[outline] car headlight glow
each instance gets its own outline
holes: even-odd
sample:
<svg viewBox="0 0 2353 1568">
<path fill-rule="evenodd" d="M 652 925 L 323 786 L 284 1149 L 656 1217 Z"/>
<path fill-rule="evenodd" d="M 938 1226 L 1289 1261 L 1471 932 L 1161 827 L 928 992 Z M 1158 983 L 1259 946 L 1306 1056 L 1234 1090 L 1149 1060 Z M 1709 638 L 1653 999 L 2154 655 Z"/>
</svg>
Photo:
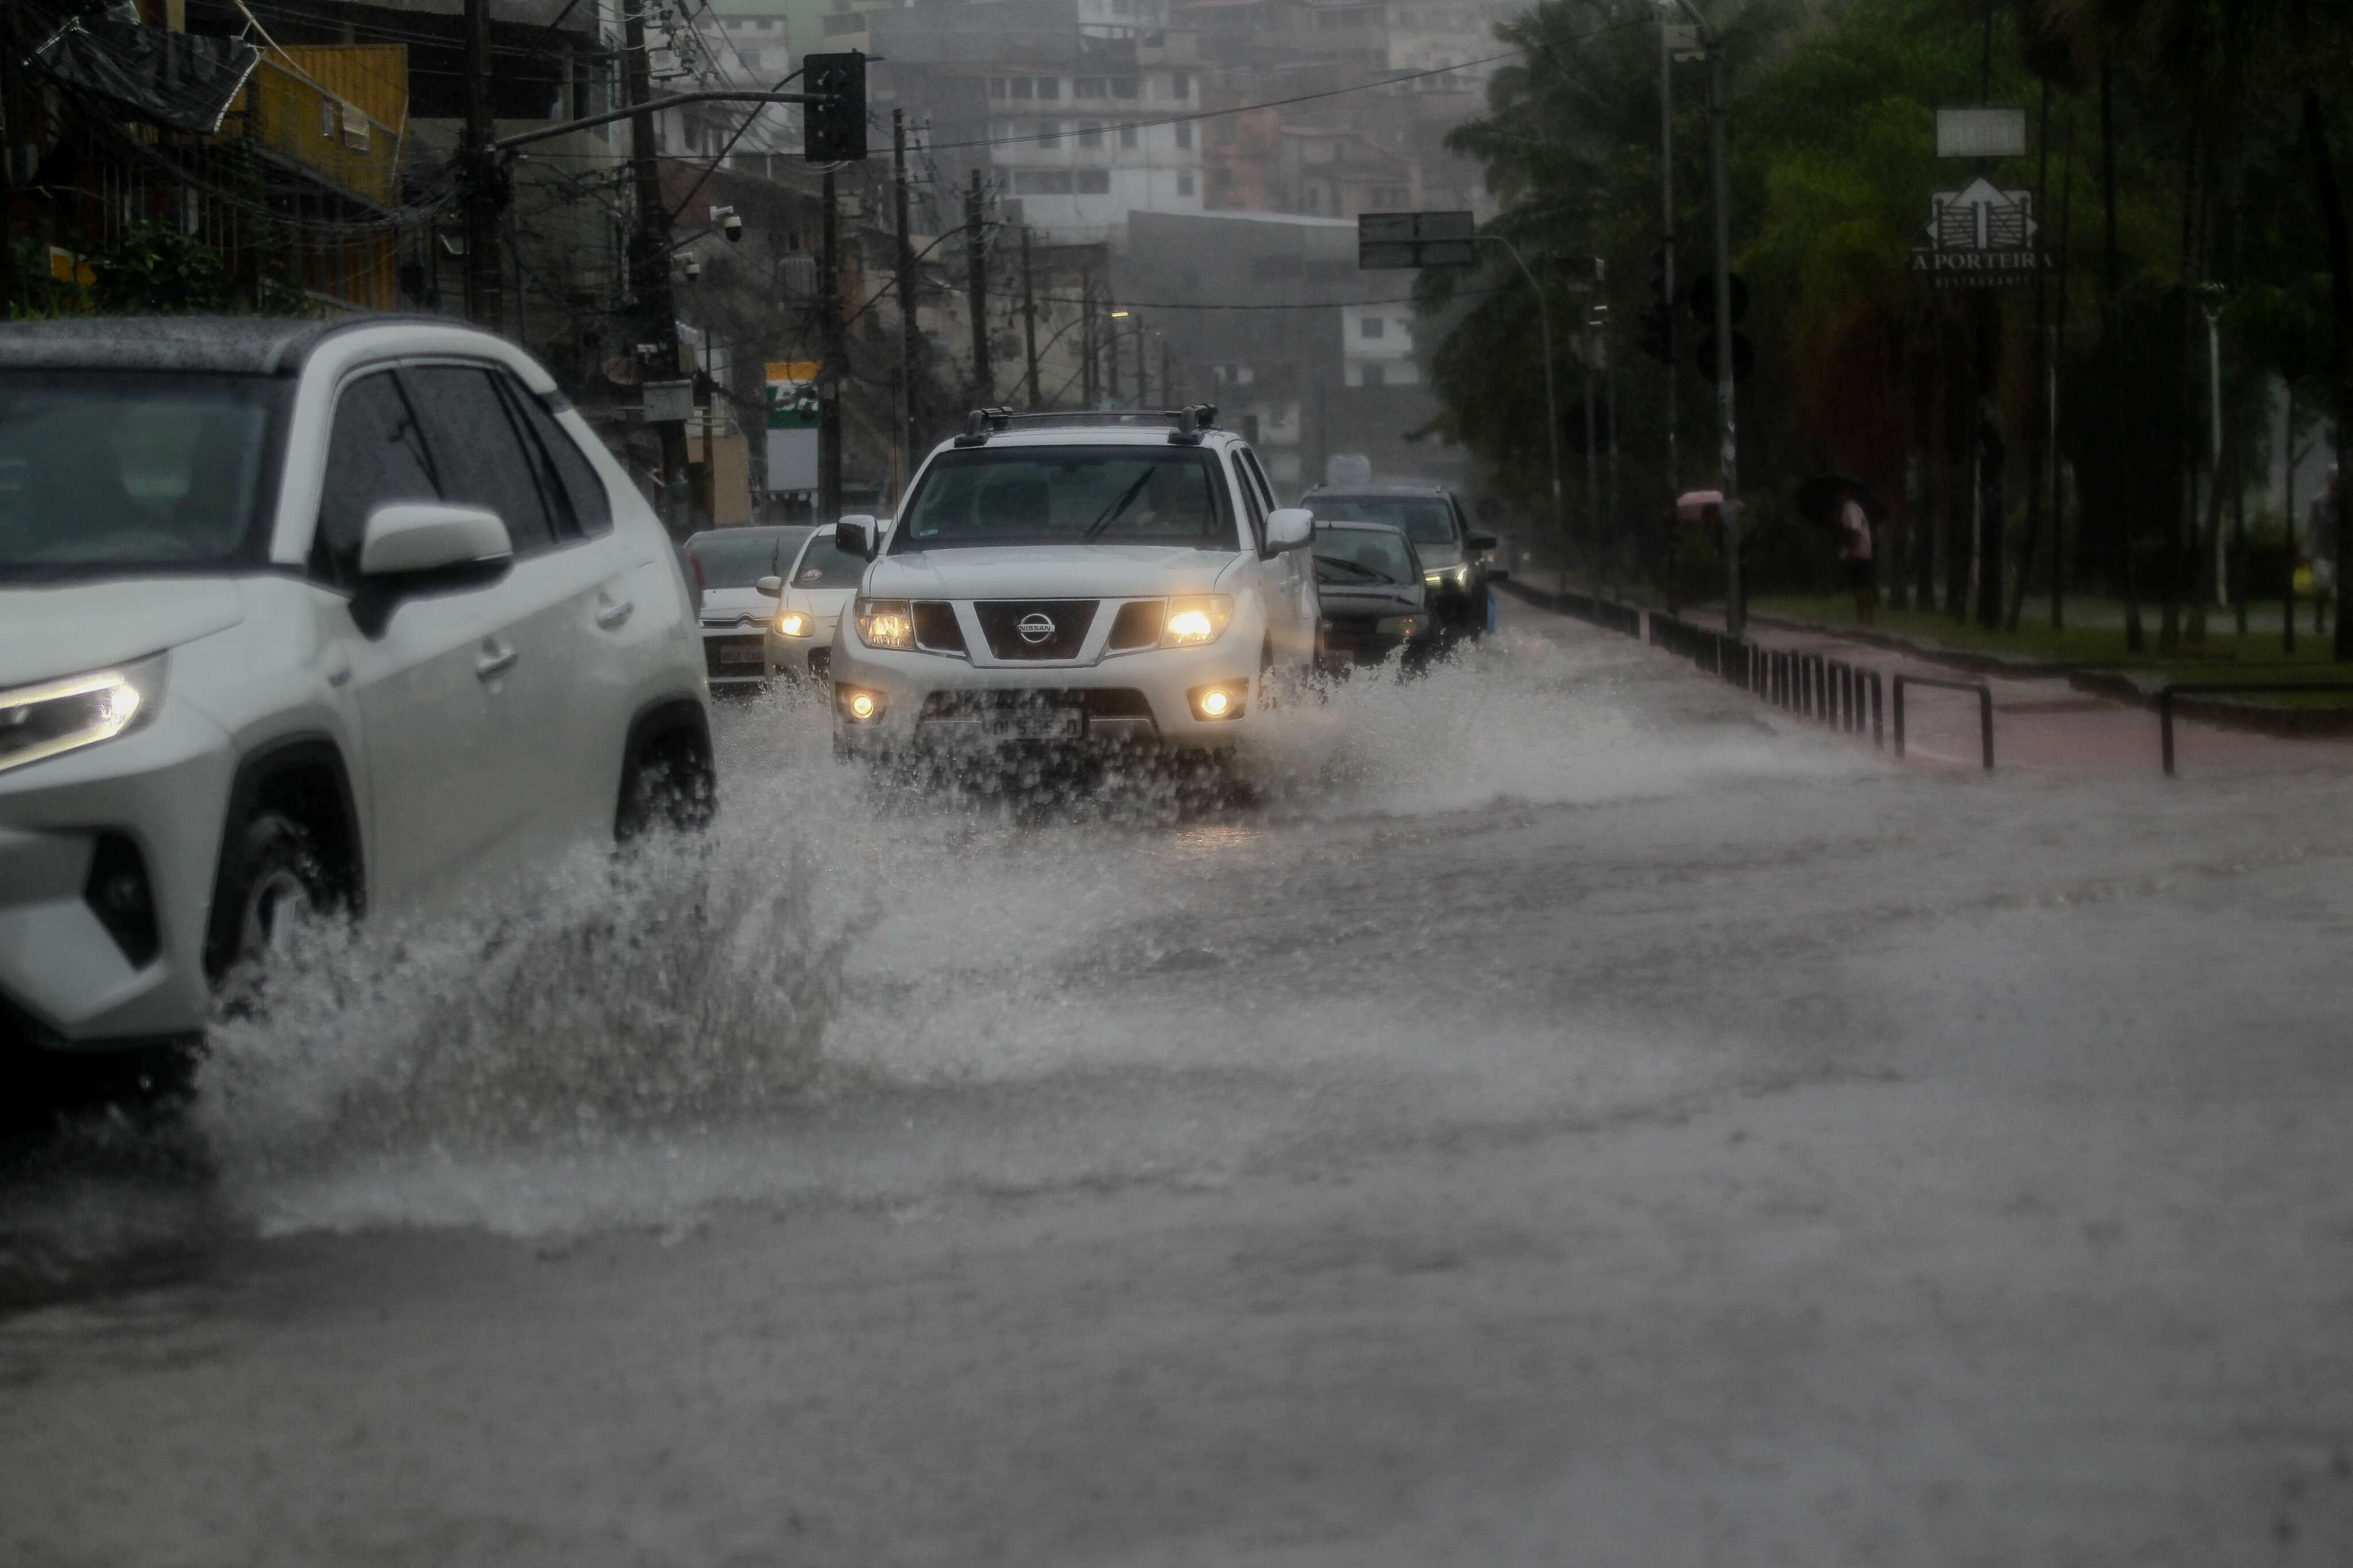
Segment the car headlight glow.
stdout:
<svg viewBox="0 0 2353 1568">
<path fill-rule="evenodd" d="M 1415 616 L 1383 617 L 1377 624 L 1377 632 L 1382 635 L 1392 635 L 1410 637 L 1418 633 L 1421 626 L 1420 618 Z"/>
<path fill-rule="evenodd" d="M 874 723 L 881 718 L 887 708 L 887 699 L 884 693 L 868 689 L 837 684 L 835 690 L 837 702 L 842 717 L 850 723 L 862 725 Z"/>
<path fill-rule="evenodd" d="M 0 690 L 0 771 L 25 765 L 122 735 L 150 721 L 159 708 L 164 687 L 165 656 L 159 654 L 122 666 Z"/>
<path fill-rule="evenodd" d="M 856 601 L 854 614 L 860 640 L 871 647 L 890 649 L 913 649 L 914 642 L 911 606 L 909 601 L 861 599 Z"/>
<path fill-rule="evenodd" d="M 1424 574 L 1425 585 L 1433 588 L 1448 584 L 1458 588 L 1466 587 L 1471 569 L 1468 562 L 1453 567 Z"/>
<path fill-rule="evenodd" d="M 1200 647 L 1215 642 L 1231 619 L 1232 603 L 1229 596 L 1219 595 L 1175 598 L 1169 602 L 1167 614 L 1163 625 L 1160 641 L 1161 647 Z"/>
<path fill-rule="evenodd" d="M 807 613 L 796 610 L 781 612 L 776 619 L 776 628 L 780 635 L 792 637 L 807 637 L 813 630 L 813 619 Z"/>
<path fill-rule="evenodd" d="M 1247 707 L 1249 686 L 1248 679 L 1235 679 L 1193 689 L 1187 693 L 1188 704 L 1197 721 L 1219 721 L 1240 719 Z"/>
</svg>

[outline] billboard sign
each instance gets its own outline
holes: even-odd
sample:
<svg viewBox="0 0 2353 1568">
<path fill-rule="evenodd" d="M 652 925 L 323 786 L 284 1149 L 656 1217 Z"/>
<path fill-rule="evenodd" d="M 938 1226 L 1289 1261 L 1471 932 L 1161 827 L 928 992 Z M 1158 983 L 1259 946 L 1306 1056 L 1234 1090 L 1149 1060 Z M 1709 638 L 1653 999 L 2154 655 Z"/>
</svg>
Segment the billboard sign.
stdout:
<svg viewBox="0 0 2353 1568">
<path fill-rule="evenodd" d="M 1406 213 L 1367 213 L 1359 216 L 1359 269 L 1418 268 L 1427 267 L 1469 267 L 1476 265 L 1476 223 L 1472 213 L 1467 210 Z"/>
<path fill-rule="evenodd" d="M 1980 177 L 1960 190 L 1932 194 L 1930 220 L 1924 232 L 1926 243 L 1907 253 L 1906 272 L 1938 288 L 1998 288 L 2031 282 L 2050 264 L 2040 246 L 2031 190 L 2000 190 Z"/>
<path fill-rule="evenodd" d="M 769 362 L 765 381 L 766 488 L 771 492 L 815 491 L 818 488 L 818 441 L 820 403 L 818 384 L 818 364 L 814 362 Z"/>
</svg>

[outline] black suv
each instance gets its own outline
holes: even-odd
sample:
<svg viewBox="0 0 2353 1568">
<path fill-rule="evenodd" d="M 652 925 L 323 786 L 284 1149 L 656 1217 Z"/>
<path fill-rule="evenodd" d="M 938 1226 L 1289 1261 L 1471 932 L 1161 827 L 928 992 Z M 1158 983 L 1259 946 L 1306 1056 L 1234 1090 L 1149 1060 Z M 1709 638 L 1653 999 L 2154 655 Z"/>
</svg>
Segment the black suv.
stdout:
<svg viewBox="0 0 2353 1568">
<path fill-rule="evenodd" d="M 1449 637 L 1479 637 L 1488 628 L 1490 586 L 1485 555 L 1498 545 L 1494 536 L 1472 532 L 1452 491 L 1435 483 L 1408 482 L 1314 486 L 1302 496 L 1298 504 L 1313 511 L 1318 522 L 1350 521 L 1389 524 L 1405 531 L 1420 559 L 1430 610 Z"/>
</svg>

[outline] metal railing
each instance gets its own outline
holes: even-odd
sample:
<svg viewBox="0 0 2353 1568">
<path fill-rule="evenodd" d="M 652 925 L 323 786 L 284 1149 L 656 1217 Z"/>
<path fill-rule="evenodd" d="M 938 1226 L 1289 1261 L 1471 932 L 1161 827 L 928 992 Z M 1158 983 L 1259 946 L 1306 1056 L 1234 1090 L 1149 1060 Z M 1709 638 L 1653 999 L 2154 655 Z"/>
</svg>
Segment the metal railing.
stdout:
<svg viewBox="0 0 2353 1568">
<path fill-rule="evenodd" d="M 1900 758 L 1905 753 L 1906 713 L 1905 692 L 1907 685 L 1976 693 L 1978 699 L 1983 770 L 1989 772 L 1994 769 L 1994 743 L 1991 692 L 1986 684 L 1899 673 L 1893 677 L 1893 688 L 1894 754 Z"/>
<path fill-rule="evenodd" d="M 1868 725 L 1875 745 L 1884 745 L 1884 708 L 1881 673 L 1811 651 L 1771 648 L 1672 616 L 1653 613 L 1648 617 L 1651 644 L 1692 660 L 1698 668 L 1791 712 L 1849 733 L 1859 733 Z"/>
<path fill-rule="evenodd" d="M 2213 682 L 2168 683 L 2158 689 L 2157 700 L 2160 726 L 2162 766 L 2166 776 L 2176 776 L 2175 730 L 2175 700 L 2177 693 L 2193 696 L 2211 693 L 2270 694 L 2306 692 L 2353 693 L 2353 682 L 2222 681 Z"/>
</svg>

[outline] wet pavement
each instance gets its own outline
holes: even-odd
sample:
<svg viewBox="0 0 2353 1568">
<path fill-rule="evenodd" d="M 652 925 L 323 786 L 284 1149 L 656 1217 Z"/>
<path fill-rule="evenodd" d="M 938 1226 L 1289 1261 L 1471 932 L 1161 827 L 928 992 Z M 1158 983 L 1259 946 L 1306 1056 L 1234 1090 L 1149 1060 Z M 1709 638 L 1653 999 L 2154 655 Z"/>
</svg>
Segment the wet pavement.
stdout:
<svg viewBox="0 0 2353 1568">
<path fill-rule="evenodd" d="M 37 1563 L 2337 1563 L 2353 1559 L 2353 1095 L 2347 773 L 2325 751 L 2194 773 L 1913 767 L 1759 706 L 1662 652 L 1507 605 L 1502 634 L 1465 665 L 1407 685 L 1355 680 L 1215 790 L 1123 780 L 1041 799 L 878 793 L 831 762 L 816 715 L 784 698 L 728 715 L 724 821 L 714 840 L 631 873 L 586 859 L 531 888 L 322 942 L 266 1017 L 225 1028 L 188 1116 L 165 1128 L 96 1123 L 8 1149 L 0 1175 L 0 1561 Z"/>
</svg>

